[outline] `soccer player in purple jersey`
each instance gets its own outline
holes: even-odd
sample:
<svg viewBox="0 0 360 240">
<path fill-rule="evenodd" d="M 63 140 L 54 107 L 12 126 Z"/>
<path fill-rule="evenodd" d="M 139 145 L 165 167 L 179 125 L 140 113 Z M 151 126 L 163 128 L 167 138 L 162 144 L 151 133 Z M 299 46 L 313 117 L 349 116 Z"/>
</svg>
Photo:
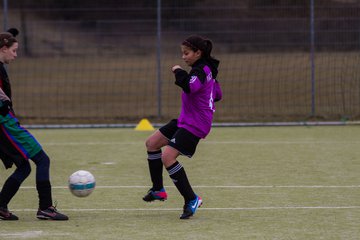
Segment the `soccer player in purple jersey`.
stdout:
<svg viewBox="0 0 360 240">
<path fill-rule="evenodd" d="M 201 197 L 195 194 L 189 182 L 183 166 L 177 160 L 178 155 L 184 155 L 190 158 L 195 153 L 197 144 L 201 138 L 205 138 L 210 131 L 215 110 L 215 106 L 214 102 L 221 100 L 222 96 L 220 85 L 216 79 L 218 72 L 219 61 L 211 56 L 212 46 L 212 42 L 199 36 L 190 36 L 181 43 L 182 58 L 191 69 L 189 73 L 184 70 L 178 65 L 172 66 L 172 71 L 175 76 L 175 84 L 182 89 L 182 104 L 180 116 L 176 119 L 172 120 L 154 133 L 146 140 L 146 145 L 148 156 L 148 162 L 151 179 L 153 186 L 143 198 L 144 201 L 150 202 L 156 200 L 163 201 L 167 199 L 167 194 L 164 188 L 163 183 L 162 173 L 164 165 L 170 177 L 183 197 L 185 202 L 180 219 L 187 219 L 195 214 L 197 209 L 202 203 Z M 166 146 L 163 151 L 161 149 Z"/>
<path fill-rule="evenodd" d="M 31 134 L 24 128 L 20 124 L 16 118 L 13 110 L 12 103 L 11 85 L 4 64 L 8 64 L 17 57 L 18 42 L 15 37 L 19 33 L 17 29 L 12 28 L 5 32 L 0 33 L 0 158 L 7 169 L 15 165 L 17 169 L 8 177 L 3 186 L 0 193 L 0 220 L 18 220 L 18 217 L 8 210 L 8 205 L 10 201 L 17 192 L 21 184 L 29 175 L 31 171 L 29 160 L 30 159 L 36 164 L 36 187 L 39 199 L 39 208 L 36 215 L 38 219 L 63 220 L 68 220 L 67 216 L 58 212 L 52 204 L 51 186 L 49 174 L 50 160 L 46 153 L 43 151 L 41 146 Z"/>
</svg>

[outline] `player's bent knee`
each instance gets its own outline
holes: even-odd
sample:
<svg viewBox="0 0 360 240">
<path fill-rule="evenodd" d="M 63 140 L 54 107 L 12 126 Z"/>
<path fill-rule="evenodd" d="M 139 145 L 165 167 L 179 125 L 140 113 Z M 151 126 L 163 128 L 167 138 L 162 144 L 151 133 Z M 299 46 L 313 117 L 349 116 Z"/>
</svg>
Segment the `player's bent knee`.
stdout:
<svg viewBox="0 0 360 240">
<path fill-rule="evenodd" d="M 151 138 L 148 138 L 145 143 L 146 149 L 149 151 L 154 151 L 156 150 L 154 142 Z"/>
<path fill-rule="evenodd" d="M 161 149 L 163 147 L 167 145 L 168 141 L 167 139 L 160 135 L 152 135 L 146 140 L 145 145 L 147 149 L 147 151 L 157 151 Z"/>
</svg>

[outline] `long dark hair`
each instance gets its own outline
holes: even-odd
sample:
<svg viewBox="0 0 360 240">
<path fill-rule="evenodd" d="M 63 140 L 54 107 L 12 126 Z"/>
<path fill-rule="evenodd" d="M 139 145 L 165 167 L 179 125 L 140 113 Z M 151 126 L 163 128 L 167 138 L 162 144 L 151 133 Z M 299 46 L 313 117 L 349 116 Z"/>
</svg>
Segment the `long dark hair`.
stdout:
<svg viewBox="0 0 360 240">
<path fill-rule="evenodd" d="M 216 68 L 219 64 L 219 60 L 216 59 L 211 56 L 213 45 L 212 41 L 208 39 L 206 39 L 200 36 L 199 36 L 194 35 L 189 37 L 182 42 L 182 45 L 186 46 L 193 50 L 194 51 L 200 50 L 202 53 L 202 57 L 207 60 L 211 62 Z"/>
</svg>

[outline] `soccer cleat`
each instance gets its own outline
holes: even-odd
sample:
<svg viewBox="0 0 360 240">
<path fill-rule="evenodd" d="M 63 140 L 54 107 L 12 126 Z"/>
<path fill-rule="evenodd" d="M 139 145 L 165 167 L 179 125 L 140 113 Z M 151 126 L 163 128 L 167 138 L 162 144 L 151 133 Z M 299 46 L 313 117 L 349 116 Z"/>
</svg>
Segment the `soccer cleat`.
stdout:
<svg viewBox="0 0 360 240">
<path fill-rule="evenodd" d="M 1 207 L 0 208 L 0 220 L 18 220 L 18 217 L 10 212 L 9 211 L 7 208 Z"/>
<path fill-rule="evenodd" d="M 67 216 L 63 214 L 58 212 L 56 208 L 52 206 L 50 206 L 50 207 L 44 210 L 39 209 L 37 213 L 37 218 L 41 220 L 68 220 L 68 218 Z"/>
<path fill-rule="evenodd" d="M 180 215 L 180 219 L 188 219 L 195 214 L 195 213 L 200 206 L 201 208 L 202 202 L 202 200 L 200 196 L 196 196 L 196 198 L 185 204 L 183 208 L 183 212 L 181 216 Z"/>
<path fill-rule="evenodd" d="M 156 200 L 163 201 L 167 200 L 167 194 L 164 188 L 160 189 L 159 191 L 155 191 L 151 188 L 148 192 L 143 198 L 143 200 L 147 202 L 151 202 Z"/>
</svg>

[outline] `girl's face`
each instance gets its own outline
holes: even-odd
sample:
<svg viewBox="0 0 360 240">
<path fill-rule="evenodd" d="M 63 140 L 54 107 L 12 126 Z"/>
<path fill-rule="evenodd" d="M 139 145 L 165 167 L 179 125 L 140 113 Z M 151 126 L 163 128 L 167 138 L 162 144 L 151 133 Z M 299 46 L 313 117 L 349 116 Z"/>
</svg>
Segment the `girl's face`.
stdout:
<svg viewBox="0 0 360 240">
<path fill-rule="evenodd" d="M 181 44 L 182 58 L 184 61 L 188 66 L 192 66 L 197 60 L 201 58 L 201 52 L 200 50 L 194 51 L 190 48 L 186 46 L 182 45 Z"/>
<path fill-rule="evenodd" d="M 3 63 L 8 64 L 16 58 L 17 56 L 18 43 L 16 42 L 15 41 L 11 47 L 7 47 L 5 46 L 0 49 L 1 52 L 0 57 L 1 55 L 1 59 L 0 59 Z"/>
</svg>

